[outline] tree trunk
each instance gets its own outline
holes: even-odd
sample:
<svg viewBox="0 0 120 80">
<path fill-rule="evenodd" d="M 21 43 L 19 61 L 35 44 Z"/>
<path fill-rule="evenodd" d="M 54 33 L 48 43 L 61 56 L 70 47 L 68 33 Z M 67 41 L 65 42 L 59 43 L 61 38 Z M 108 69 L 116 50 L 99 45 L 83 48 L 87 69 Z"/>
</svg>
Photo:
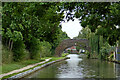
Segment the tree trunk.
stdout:
<svg viewBox="0 0 120 80">
<path fill-rule="evenodd" d="M 13 44 L 13 40 L 11 43 L 10 52 L 12 50 Z"/>
<path fill-rule="evenodd" d="M 8 49 L 10 49 L 11 41 L 9 38 L 9 42 Z"/>
<path fill-rule="evenodd" d="M 5 47 L 6 45 L 7 47 L 8 39 L 6 39 L 5 43 Z"/>
</svg>

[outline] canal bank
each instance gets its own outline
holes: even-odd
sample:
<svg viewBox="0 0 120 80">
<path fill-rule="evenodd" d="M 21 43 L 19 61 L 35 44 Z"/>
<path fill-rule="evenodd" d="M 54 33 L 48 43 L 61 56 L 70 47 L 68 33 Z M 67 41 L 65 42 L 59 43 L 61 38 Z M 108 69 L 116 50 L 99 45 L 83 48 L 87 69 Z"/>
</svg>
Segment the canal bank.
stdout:
<svg viewBox="0 0 120 80">
<path fill-rule="evenodd" d="M 39 63 L 35 63 L 38 64 L 34 66 L 29 68 L 30 69 L 26 69 L 17 73 L 15 73 L 5 76 L 2 77 L 2 79 L 10 79 L 23 78 L 23 77 L 28 75 L 32 73 L 45 67 L 52 64 L 63 60 L 68 59 L 68 57 L 58 57 L 60 58 L 56 57 L 51 57 L 48 61 L 48 58 L 45 62 L 44 60 L 41 64 Z"/>
<path fill-rule="evenodd" d="M 41 80 L 45 78 L 45 79 L 52 78 L 62 79 L 67 78 L 78 78 L 83 79 L 88 78 L 92 79 L 90 78 L 100 78 L 109 79 L 107 80 L 111 79 L 111 80 L 116 78 L 120 78 L 120 64 L 117 64 L 106 61 L 102 61 L 98 59 L 88 59 L 87 60 L 86 55 L 82 54 L 79 55 L 75 54 L 70 54 L 67 56 L 71 58 L 69 59 L 67 59 L 56 63 L 49 66 L 47 66 L 47 67 L 37 71 L 36 72 L 25 77 L 26 78 L 30 79 L 29 78 L 41 79 Z"/>
<path fill-rule="evenodd" d="M 16 74 L 15 75 L 8 78 L 6 79 L 10 79 L 13 78 L 11 79 L 22 78 L 115 78 L 120 77 L 120 64 L 117 64 L 106 61 L 102 61 L 98 59 L 88 59 L 87 60 L 86 55 L 82 54 L 79 55 L 75 54 L 70 54 L 66 57 L 63 57 L 58 59 L 58 58 L 51 59 L 51 60 L 43 64 L 36 66 L 35 67 L 30 69 L 26 71 L 21 72 Z M 67 57 L 70 57 L 70 59 L 67 59 Z M 52 68 L 52 72 L 51 70 Z M 53 64 L 54 63 L 56 64 Z"/>
<path fill-rule="evenodd" d="M 115 63 L 120 64 L 120 61 L 119 61 L 115 59 L 110 60 L 112 59 L 100 59 L 96 57 L 97 58 L 88 58 L 91 59 L 97 59 L 105 61 L 111 62 Z"/>
</svg>

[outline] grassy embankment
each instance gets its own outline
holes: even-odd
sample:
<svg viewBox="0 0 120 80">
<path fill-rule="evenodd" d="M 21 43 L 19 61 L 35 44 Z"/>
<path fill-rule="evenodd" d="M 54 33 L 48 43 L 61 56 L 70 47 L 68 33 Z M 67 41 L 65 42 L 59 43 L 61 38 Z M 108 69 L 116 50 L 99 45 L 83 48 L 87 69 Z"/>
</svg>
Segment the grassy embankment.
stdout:
<svg viewBox="0 0 120 80">
<path fill-rule="evenodd" d="M 21 68 L 31 64 L 34 64 L 45 60 L 45 59 L 51 58 L 51 60 L 45 63 L 48 63 L 48 62 L 55 61 L 55 60 L 59 60 L 62 59 L 66 57 L 66 55 L 68 55 L 68 53 L 65 54 L 62 54 L 62 57 L 44 57 L 44 58 L 42 58 L 41 60 L 27 60 L 22 62 L 13 62 L 13 63 L 9 63 L 9 64 L 2 64 L 2 66 L 0 66 L 0 67 L 2 67 L 2 73 L 6 73 L 14 70 L 19 69 Z M 12 75 L 4 76 L 3 78 L 8 78 L 19 73 L 10 74 Z M 42 65 L 45 64 L 44 62 L 43 64 L 40 64 L 36 66 L 35 67 L 37 67 L 37 66 L 41 66 Z M 29 69 L 19 72 L 20 73 L 29 70 Z M 30 68 L 31 70 L 32 68 Z M 34 67 L 33 67 L 34 68 Z"/>
<path fill-rule="evenodd" d="M 42 59 L 40 60 L 28 60 L 20 62 L 14 62 L 6 64 L 2 64 L 2 66 L 1 65 L 0 67 L 2 67 L 2 75 L 4 73 L 5 73 L 18 69 L 19 69 L 28 65 L 37 63 L 45 60 L 46 59 Z"/>
</svg>

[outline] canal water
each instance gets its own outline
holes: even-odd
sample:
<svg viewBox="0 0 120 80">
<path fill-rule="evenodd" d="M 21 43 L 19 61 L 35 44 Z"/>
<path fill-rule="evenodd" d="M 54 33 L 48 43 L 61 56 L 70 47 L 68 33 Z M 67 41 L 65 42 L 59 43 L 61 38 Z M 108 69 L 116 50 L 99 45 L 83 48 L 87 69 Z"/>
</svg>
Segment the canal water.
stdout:
<svg viewBox="0 0 120 80">
<path fill-rule="evenodd" d="M 78 55 L 76 54 L 70 54 L 67 56 L 71 58 L 64 61 L 58 62 L 49 66 L 46 67 L 26 77 L 27 78 L 120 78 L 120 64 L 116 64 L 111 62 L 103 61 L 95 59 L 87 59 L 85 55 L 83 54 Z"/>
</svg>

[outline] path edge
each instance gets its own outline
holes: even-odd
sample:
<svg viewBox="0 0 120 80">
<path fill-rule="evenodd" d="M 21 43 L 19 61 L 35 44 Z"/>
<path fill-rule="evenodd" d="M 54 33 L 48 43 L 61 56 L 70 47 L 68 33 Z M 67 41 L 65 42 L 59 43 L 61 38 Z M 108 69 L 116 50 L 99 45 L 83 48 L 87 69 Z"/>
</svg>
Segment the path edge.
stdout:
<svg viewBox="0 0 120 80">
<path fill-rule="evenodd" d="M 15 75 L 5 79 L 1 79 L 3 80 L 7 80 L 12 79 L 12 80 L 20 78 L 18 79 L 20 79 L 25 77 L 43 68 L 45 68 L 45 67 L 57 62 L 63 61 L 64 60 L 69 59 L 69 57 L 65 57 L 65 58 L 53 61 L 48 62 L 50 61 L 47 62 L 49 63 L 46 63 L 40 66 L 35 67 L 32 69 L 28 70 L 24 72 L 19 73 Z"/>
</svg>

